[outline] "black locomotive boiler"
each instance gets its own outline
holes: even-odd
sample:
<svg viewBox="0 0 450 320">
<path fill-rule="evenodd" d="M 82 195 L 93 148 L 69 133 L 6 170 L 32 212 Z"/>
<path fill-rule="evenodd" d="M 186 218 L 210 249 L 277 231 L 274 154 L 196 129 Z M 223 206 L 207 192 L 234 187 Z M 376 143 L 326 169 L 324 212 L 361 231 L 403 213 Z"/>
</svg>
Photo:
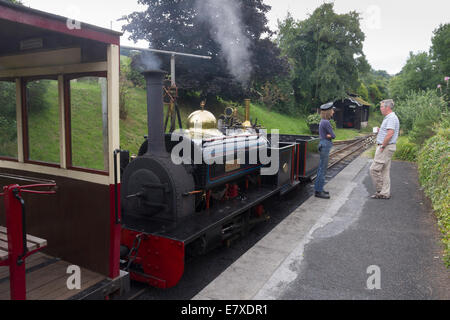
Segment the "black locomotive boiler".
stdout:
<svg viewBox="0 0 450 320">
<path fill-rule="evenodd" d="M 271 196 L 287 192 L 315 173 L 319 162 L 318 137 L 291 135 L 280 135 L 278 144 L 271 143 L 271 137 L 255 126 L 249 125 L 249 121 L 229 127 L 223 126 L 219 130 L 214 116 L 206 110 L 195 111 L 189 118 L 188 130 L 169 135 L 164 133 L 163 88 L 164 71 L 148 71 L 144 73 L 147 84 L 148 138 L 136 158 L 127 164 L 122 175 L 121 194 L 122 222 L 121 249 L 121 267 L 130 272 L 131 278 L 161 288 L 174 287 L 182 277 L 186 254 L 203 254 L 213 248 L 245 234 L 255 223 L 267 220 L 268 216 L 261 203 Z M 271 175 L 263 175 L 262 171 L 271 165 L 262 159 L 260 150 L 278 159 L 277 167 Z M 184 160 L 181 164 L 173 159 L 174 154 Z M 180 146 L 184 146 L 181 152 L 177 151 Z M 202 156 L 198 162 L 197 155 Z"/>
</svg>

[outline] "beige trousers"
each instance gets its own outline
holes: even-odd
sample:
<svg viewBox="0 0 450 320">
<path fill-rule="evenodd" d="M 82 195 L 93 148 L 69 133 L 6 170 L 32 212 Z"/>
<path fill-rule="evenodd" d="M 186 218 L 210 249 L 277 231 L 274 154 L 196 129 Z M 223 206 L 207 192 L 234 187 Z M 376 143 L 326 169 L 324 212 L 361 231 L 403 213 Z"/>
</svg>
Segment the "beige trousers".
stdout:
<svg viewBox="0 0 450 320">
<path fill-rule="evenodd" d="M 388 145 L 382 152 L 381 146 L 378 146 L 375 155 L 373 163 L 370 169 L 370 173 L 377 193 L 384 196 L 390 197 L 390 174 L 391 160 L 393 155 L 396 150 L 396 145 L 394 144 Z"/>
</svg>

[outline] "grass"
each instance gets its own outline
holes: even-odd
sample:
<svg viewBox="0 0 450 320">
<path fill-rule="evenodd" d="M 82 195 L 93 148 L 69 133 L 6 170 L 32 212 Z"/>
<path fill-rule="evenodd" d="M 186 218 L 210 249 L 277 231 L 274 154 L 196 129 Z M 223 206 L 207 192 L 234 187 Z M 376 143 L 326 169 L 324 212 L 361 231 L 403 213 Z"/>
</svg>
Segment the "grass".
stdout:
<svg viewBox="0 0 450 320">
<path fill-rule="evenodd" d="M 306 119 L 282 114 L 271 111 L 261 106 L 262 105 L 251 103 L 251 118 L 253 122 L 257 119 L 258 124 L 260 124 L 268 130 L 268 132 L 274 129 L 278 129 L 281 134 L 310 134 L 309 128 L 306 123 Z M 242 108 L 240 113 L 241 117 L 244 117 L 244 109 Z"/>
<path fill-rule="evenodd" d="M 100 170 L 104 170 L 108 167 L 104 163 L 103 131 L 102 110 L 102 99 L 101 86 L 97 83 L 76 81 L 78 82 L 71 82 L 71 104 L 72 148 L 72 162 L 74 166 L 89 168 Z"/>
<path fill-rule="evenodd" d="M 144 140 L 144 135 L 147 135 L 148 130 L 147 125 L 147 117 L 146 94 L 144 90 L 136 88 L 130 89 L 129 98 L 127 106 L 128 110 L 128 115 L 126 120 L 120 120 L 120 138 L 121 148 L 136 154 Z"/>
<path fill-rule="evenodd" d="M 58 87 L 56 80 L 43 80 L 47 82 L 48 88 L 44 97 L 43 106 L 39 111 L 33 111 L 33 101 L 30 101 L 31 105 L 28 116 L 28 129 L 30 153 L 30 158 L 31 160 L 55 163 L 60 163 L 60 148 L 59 125 Z"/>
</svg>

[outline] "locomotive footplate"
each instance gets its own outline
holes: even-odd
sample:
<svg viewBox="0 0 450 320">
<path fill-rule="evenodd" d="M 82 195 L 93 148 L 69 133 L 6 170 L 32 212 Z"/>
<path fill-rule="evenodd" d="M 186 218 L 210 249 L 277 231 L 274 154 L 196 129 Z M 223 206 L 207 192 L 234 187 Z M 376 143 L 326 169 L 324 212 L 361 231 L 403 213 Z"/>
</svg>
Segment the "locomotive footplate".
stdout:
<svg viewBox="0 0 450 320">
<path fill-rule="evenodd" d="M 122 245 L 126 245 L 133 254 L 129 254 L 128 261 L 123 261 L 122 268 L 129 268 L 131 279 L 146 283 L 161 288 L 169 288 L 175 286 L 181 278 L 184 271 L 184 263 L 186 252 L 197 254 L 204 253 L 217 246 L 244 234 L 248 231 L 249 226 L 257 222 L 258 218 L 250 218 L 250 211 L 266 199 L 280 192 L 280 187 L 263 185 L 256 189 L 250 190 L 242 197 L 227 201 L 217 208 L 197 212 L 184 221 L 180 221 L 176 226 L 167 225 L 160 221 L 129 215 L 124 220 L 122 235 Z M 259 222 L 267 217 L 261 216 Z M 145 234 L 142 230 L 146 230 Z"/>
</svg>

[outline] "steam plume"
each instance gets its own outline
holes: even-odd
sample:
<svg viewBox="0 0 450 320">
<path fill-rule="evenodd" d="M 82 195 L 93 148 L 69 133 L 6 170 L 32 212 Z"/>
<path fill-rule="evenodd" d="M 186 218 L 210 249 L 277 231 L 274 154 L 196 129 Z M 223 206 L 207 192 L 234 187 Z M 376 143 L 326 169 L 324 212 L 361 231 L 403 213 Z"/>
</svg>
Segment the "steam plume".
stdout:
<svg viewBox="0 0 450 320">
<path fill-rule="evenodd" d="M 250 42 L 248 38 L 244 33 L 244 29 L 240 12 L 240 7 L 238 1 L 234 0 L 196 0 L 196 8 L 199 15 L 199 19 L 204 22 L 208 23 L 211 28 L 210 32 L 214 40 L 220 45 L 225 57 L 227 63 L 227 67 L 232 76 L 243 85 L 248 85 L 252 68 L 251 61 L 250 46 Z"/>
<path fill-rule="evenodd" d="M 161 64 L 162 66 L 161 60 L 154 54 L 152 52 L 144 51 L 145 52 L 140 52 L 136 57 L 136 59 L 134 67 L 141 71 L 153 70 L 157 70 L 161 69 Z"/>
</svg>

